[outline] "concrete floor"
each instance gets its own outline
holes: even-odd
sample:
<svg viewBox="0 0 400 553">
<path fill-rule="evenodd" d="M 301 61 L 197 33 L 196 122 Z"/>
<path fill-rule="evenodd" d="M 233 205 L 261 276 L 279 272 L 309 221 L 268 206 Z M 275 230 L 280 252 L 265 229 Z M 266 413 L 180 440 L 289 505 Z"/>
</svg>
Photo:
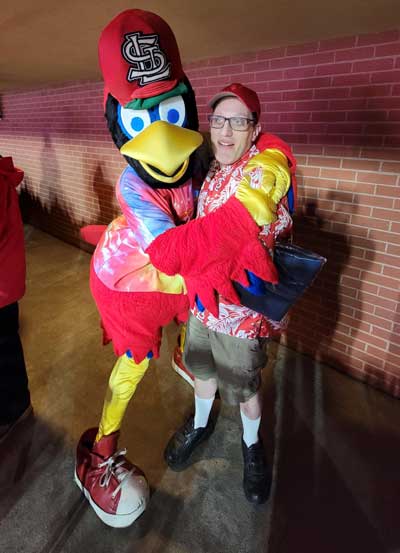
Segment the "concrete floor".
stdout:
<svg viewBox="0 0 400 553">
<path fill-rule="evenodd" d="M 92 511 L 73 482 L 74 448 L 82 431 L 98 423 L 108 376 L 115 359 L 111 347 L 102 347 L 97 314 L 88 289 L 89 255 L 27 226 L 28 288 L 21 306 L 21 331 L 29 375 L 35 418 L 27 422 L 0 449 L 0 551 L 6 553 L 114 553 L 395 553 L 400 552 L 399 504 L 400 500 L 400 402 L 322 365 L 314 364 L 307 358 L 272 344 L 263 384 L 265 410 L 262 430 L 273 472 L 272 495 L 267 505 L 257 507 L 246 503 L 241 486 L 240 418 L 237 411 L 221 404 L 215 433 L 195 456 L 193 466 L 177 474 L 168 469 L 161 455 L 169 436 L 192 410 L 192 388 L 170 368 L 170 353 L 175 343 L 176 327 L 170 326 L 165 334 L 161 359 L 153 362 L 128 410 L 119 444 L 128 448 L 128 457 L 145 471 L 152 489 L 152 499 L 143 516 L 127 529 L 112 529 L 104 525 Z"/>
</svg>

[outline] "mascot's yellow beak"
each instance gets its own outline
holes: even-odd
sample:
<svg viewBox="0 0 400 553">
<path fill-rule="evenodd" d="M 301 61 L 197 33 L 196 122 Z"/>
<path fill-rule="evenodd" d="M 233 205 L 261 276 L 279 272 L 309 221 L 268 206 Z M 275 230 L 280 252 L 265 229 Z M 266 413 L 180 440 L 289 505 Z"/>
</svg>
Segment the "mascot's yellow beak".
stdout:
<svg viewBox="0 0 400 553">
<path fill-rule="evenodd" d="M 198 132 L 186 129 L 160 120 L 156 121 L 146 128 L 138 135 L 123 145 L 119 151 L 124 155 L 133 158 L 139 162 L 148 174 L 154 178 L 164 183 L 173 183 L 178 181 L 185 172 L 188 166 L 190 154 L 198 148 L 203 140 L 202 135 Z M 155 171 L 153 167 L 162 173 Z"/>
</svg>

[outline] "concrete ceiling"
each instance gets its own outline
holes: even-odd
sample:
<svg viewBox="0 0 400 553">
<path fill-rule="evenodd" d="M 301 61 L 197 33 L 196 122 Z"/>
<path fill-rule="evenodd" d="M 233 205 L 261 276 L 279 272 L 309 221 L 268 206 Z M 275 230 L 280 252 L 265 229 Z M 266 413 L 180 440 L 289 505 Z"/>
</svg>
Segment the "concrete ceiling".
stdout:
<svg viewBox="0 0 400 553">
<path fill-rule="evenodd" d="M 153 11 L 165 18 L 175 32 L 184 62 L 230 54 L 249 52 L 273 47 L 357 34 L 383 31 L 400 27 L 400 0 L 185 0 L 151 0 L 132 2 L 121 0 L 19 0 L 9 0 L 2 4 L 0 12 L 0 90 L 30 88 L 52 83 L 80 80 L 97 80 L 101 78 L 97 61 L 97 41 L 102 28 L 119 12 L 132 7 Z"/>
</svg>

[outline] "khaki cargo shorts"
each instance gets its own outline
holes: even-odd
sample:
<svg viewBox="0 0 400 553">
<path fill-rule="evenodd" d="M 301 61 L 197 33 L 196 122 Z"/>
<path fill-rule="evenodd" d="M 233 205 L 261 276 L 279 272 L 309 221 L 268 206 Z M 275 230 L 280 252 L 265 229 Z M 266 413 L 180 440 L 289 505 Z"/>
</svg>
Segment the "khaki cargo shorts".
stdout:
<svg viewBox="0 0 400 553">
<path fill-rule="evenodd" d="M 226 334 L 212 331 L 195 318 L 191 313 L 187 325 L 183 356 L 183 360 L 185 365 L 195 377 L 201 380 L 207 380 L 211 378 L 217 379 L 220 395 L 223 401 L 231 405 L 236 405 L 246 401 L 256 394 L 261 385 L 261 371 L 267 362 L 266 349 L 268 338 L 249 339 L 233 337 Z"/>
</svg>

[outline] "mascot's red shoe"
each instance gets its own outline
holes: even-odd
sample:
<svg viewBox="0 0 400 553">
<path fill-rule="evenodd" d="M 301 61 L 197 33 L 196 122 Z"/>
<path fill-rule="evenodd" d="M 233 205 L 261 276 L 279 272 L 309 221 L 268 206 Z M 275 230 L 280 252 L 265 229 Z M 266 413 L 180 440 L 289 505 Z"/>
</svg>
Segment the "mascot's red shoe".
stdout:
<svg viewBox="0 0 400 553">
<path fill-rule="evenodd" d="M 99 518 L 106 524 L 113 527 L 126 527 L 133 523 L 144 511 L 149 499 L 149 488 L 143 472 L 125 458 L 126 449 L 117 451 L 118 432 L 105 436 L 95 443 L 97 428 L 93 428 L 86 431 L 82 436 L 77 447 L 75 475 L 75 482 L 82 491 Z"/>
</svg>

